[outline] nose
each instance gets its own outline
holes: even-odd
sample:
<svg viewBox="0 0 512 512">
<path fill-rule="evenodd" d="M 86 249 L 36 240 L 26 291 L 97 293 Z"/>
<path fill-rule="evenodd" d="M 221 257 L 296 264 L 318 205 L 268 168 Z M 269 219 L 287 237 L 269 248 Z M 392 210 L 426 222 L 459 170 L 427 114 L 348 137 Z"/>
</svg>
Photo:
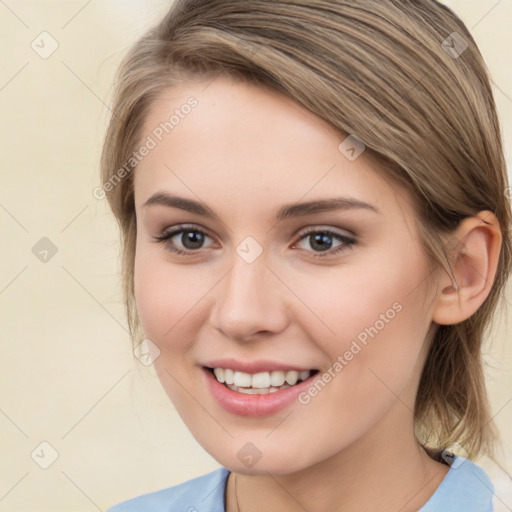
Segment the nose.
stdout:
<svg viewBox="0 0 512 512">
<path fill-rule="evenodd" d="M 288 321 L 287 314 L 286 289 L 276 276 L 267 266 L 266 259 L 261 256 L 250 264 L 235 253 L 232 268 L 221 281 L 217 287 L 216 300 L 211 312 L 210 320 L 214 328 L 221 331 L 223 335 L 235 341 L 249 341 L 262 336 L 269 336 L 285 329 Z"/>
</svg>

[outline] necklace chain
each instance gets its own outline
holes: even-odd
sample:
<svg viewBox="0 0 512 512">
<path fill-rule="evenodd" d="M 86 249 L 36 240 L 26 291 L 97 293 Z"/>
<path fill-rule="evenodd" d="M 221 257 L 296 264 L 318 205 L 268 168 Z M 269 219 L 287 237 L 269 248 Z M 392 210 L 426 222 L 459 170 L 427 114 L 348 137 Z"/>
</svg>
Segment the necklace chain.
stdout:
<svg viewBox="0 0 512 512">
<path fill-rule="evenodd" d="M 234 479 L 235 497 L 237 509 L 237 512 L 241 512 L 240 511 L 238 500 L 237 486 L 236 473 L 234 475 Z"/>
</svg>

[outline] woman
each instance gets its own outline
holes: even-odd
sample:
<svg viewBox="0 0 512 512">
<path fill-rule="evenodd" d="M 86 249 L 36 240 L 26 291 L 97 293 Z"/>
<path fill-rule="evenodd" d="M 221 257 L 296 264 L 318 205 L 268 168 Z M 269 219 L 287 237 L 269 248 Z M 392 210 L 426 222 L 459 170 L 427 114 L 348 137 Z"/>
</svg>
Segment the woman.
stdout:
<svg viewBox="0 0 512 512">
<path fill-rule="evenodd" d="M 492 482 L 471 459 L 482 453 L 492 454 L 493 429 L 484 383 L 480 350 L 484 331 L 495 310 L 511 268 L 510 207 L 505 195 L 507 180 L 498 122 L 485 64 L 467 28 L 451 10 L 435 1 L 221 1 L 177 0 L 166 17 L 134 46 L 121 66 L 102 161 L 103 188 L 122 231 L 127 310 L 135 347 L 153 361 L 162 385 L 195 438 L 223 466 L 215 472 L 167 489 L 135 498 L 113 507 L 110 512 L 172 510 L 246 512 L 266 510 L 492 511 Z"/>
</svg>

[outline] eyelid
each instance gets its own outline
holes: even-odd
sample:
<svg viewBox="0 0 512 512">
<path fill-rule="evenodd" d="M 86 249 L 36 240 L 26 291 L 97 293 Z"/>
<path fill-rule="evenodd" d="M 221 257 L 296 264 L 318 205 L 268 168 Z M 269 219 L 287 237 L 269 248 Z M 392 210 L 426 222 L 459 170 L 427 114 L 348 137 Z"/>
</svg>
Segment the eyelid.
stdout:
<svg viewBox="0 0 512 512">
<path fill-rule="evenodd" d="M 327 225 L 313 225 L 302 230 L 298 232 L 297 237 L 301 238 L 309 234 L 319 232 L 325 232 L 342 237 L 350 238 L 354 238 L 356 237 L 355 233 L 354 233 L 349 230 L 340 228 L 331 227 Z"/>
<path fill-rule="evenodd" d="M 205 229 L 196 225 L 190 224 L 180 224 L 170 227 L 166 228 L 153 237 L 160 239 L 167 238 L 176 234 L 182 231 L 186 231 L 186 230 L 198 232 L 206 235 L 212 238 Z"/>
</svg>

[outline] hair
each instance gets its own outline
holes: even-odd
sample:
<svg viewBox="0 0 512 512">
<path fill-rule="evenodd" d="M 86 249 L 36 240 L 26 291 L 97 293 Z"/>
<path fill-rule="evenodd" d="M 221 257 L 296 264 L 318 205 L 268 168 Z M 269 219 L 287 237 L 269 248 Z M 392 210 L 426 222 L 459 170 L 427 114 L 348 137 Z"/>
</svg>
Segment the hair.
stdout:
<svg viewBox="0 0 512 512">
<path fill-rule="evenodd" d="M 143 122 L 153 101 L 168 87 L 194 79 L 211 79 L 221 75 L 271 88 L 291 98 L 345 134 L 351 134 L 364 143 L 369 155 L 375 158 L 385 176 L 401 184 L 412 196 L 417 213 L 419 235 L 433 274 L 442 270 L 453 276 L 449 255 L 458 239 L 449 248 L 446 239 L 462 221 L 485 209 L 495 213 L 503 236 L 495 280 L 483 304 L 470 318 L 453 325 L 438 325 L 435 332 L 419 384 L 414 410 L 416 435 L 431 457 L 457 442 L 471 459 L 483 453 L 492 456 L 498 432 L 493 424 L 485 386 L 481 345 L 511 271 L 510 204 L 506 196 L 508 182 L 499 124 L 488 71 L 478 47 L 464 23 L 450 9 L 434 0 L 311 0 L 304 2 L 289 0 L 176 0 L 167 15 L 134 45 L 121 63 L 116 78 L 111 119 L 107 130 L 101 161 L 102 180 L 107 198 L 120 227 L 122 244 L 122 271 L 129 328 L 134 343 L 142 340 L 134 295 L 134 268 L 136 229 L 133 178 L 136 162 L 131 158 L 141 139 Z"/>
</svg>

